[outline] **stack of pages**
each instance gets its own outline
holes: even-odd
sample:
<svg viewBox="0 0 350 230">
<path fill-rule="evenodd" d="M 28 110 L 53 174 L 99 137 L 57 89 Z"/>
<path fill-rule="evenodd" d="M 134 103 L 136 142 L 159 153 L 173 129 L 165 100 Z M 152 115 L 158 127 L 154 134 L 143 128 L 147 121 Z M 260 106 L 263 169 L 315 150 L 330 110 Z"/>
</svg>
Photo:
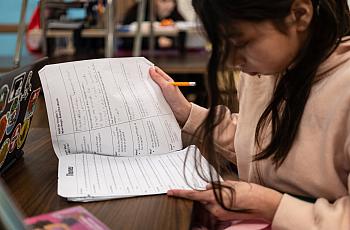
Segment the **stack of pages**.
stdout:
<svg viewBox="0 0 350 230">
<path fill-rule="evenodd" d="M 186 189 L 195 188 L 200 189 L 205 187 L 206 183 L 199 177 L 194 169 L 196 147 L 192 146 L 186 149 L 182 149 L 181 130 L 169 106 L 165 100 L 159 87 L 149 76 L 149 68 L 154 65 L 145 58 L 121 58 L 99 59 L 48 65 L 39 71 L 44 93 L 54 151 L 59 159 L 58 174 L 58 195 L 73 201 L 89 201 L 145 195 L 161 194 L 172 188 Z M 207 165 L 206 160 L 199 155 L 201 164 Z M 185 158 L 188 151 L 188 156 L 184 165 Z M 205 165 L 203 169 L 209 168 Z"/>
</svg>

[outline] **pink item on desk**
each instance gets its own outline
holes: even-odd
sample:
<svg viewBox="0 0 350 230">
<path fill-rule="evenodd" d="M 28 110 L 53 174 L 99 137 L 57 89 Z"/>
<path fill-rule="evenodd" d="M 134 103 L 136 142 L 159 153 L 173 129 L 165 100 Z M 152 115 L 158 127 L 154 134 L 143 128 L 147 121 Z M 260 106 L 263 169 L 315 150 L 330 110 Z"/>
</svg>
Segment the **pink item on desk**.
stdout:
<svg viewBox="0 0 350 230">
<path fill-rule="evenodd" d="M 223 230 L 269 230 L 271 229 L 271 225 L 261 220 L 235 220 L 237 221 L 226 222 L 226 223 L 222 228 L 220 225 L 218 229 Z"/>
<path fill-rule="evenodd" d="M 68 208 L 57 211 L 28 218 L 25 219 L 25 223 L 27 224 L 30 229 L 43 229 L 64 230 L 62 229 L 69 230 L 111 230 L 93 215 L 84 208 L 80 206 L 75 207 Z"/>
</svg>

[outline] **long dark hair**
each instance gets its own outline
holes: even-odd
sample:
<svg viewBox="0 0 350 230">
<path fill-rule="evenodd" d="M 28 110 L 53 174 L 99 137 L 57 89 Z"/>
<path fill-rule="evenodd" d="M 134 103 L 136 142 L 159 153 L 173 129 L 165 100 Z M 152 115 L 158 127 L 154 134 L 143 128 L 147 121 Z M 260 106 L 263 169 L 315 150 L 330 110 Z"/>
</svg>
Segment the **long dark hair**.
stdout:
<svg viewBox="0 0 350 230">
<path fill-rule="evenodd" d="M 260 138 L 267 126 L 271 124 L 271 142 L 253 157 L 255 161 L 270 158 L 277 169 L 285 160 L 296 136 L 303 112 L 315 78 L 316 72 L 320 64 L 331 54 L 341 41 L 342 37 L 349 34 L 350 22 L 348 5 L 346 0 L 312 0 L 314 11 L 314 15 L 310 25 L 310 32 L 303 48 L 299 53 L 292 67 L 282 73 L 270 102 L 262 114 L 256 127 L 255 136 L 256 145 L 261 147 Z M 196 136 L 203 140 L 203 144 L 201 150 L 206 152 L 207 159 L 220 172 L 222 164 L 215 151 L 214 142 L 214 130 L 222 120 L 226 110 L 218 105 L 227 105 L 228 99 L 220 95 L 218 84 L 218 73 L 224 71 L 229 52 L 232 48 L 225 30 L 227 28 L 234 29 L 234 20 L 244 20 L 254 22 L 266 20 L 271 20 L 282 33 L 285 27 L 284 20 L 290 13 L 293 0 L 192 0 L 193 6 L 202 23 L 209 41 L 211 42 L 212 48 L 211 57 L 208 64 L 208 72 L 207 83 L 209 98 L 209 112 L 204 122 L 196 132 Z M 214 196 L 225 210 L 233 210 L 223 204 L 222 187 L 217 174 L 210 170 L 210 180 L 218 189 Z M 229 83 L 232 87 L 235 84 Z M 233 194 L 234 189 L 230 189 Z"/>
</svg>

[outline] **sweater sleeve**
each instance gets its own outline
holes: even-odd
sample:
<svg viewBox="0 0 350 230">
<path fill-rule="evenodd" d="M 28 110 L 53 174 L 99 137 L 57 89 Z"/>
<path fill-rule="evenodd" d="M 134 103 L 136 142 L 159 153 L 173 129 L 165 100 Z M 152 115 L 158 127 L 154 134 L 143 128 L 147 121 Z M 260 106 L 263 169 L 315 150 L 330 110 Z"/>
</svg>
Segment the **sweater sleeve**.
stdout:
<svg viewBox="0 0 350 230">
<path fill-rule="evenodd" d="M 282 199 L 276 212 L 272 224 L 272 229 L 284 230 L 285 229 L 299 229 L 304 230 L 321 229 L 319 230 L 337 229 L 341 230 L 346 229 L 350 229 L 350 174 L 349 170 L 350 166 L 350 136 L 346 132 L 345 149 L 344 147 L 345 156 L 344 161 L 348 171 L 347 178 L 347 194 L 339 198 L 333 202 L 330 202 L 323 198 L 317 199 L 315 203 L 311 203 L 303 201 L 289 195 L 285 194 Z M 348 124 L 344 130 L 349 130 L 350 126 L 350 121 Z"/>
<path fill-rule="evenodd" d="M 237 122 L 238 118 L 238 114 L 234 113 L 232 115 L 228 108 L 225 108 L 225 111 L 223 119 L 219 125 L 215 128 L 214 133 L 214 141 L 215 151 L 220 154 L 225 158 L 233 163 L 236 163 L 236 156 L 234 146 L 234 138 L 236 130 Z M 183 145 L 187 146 L 191 144 L 195 144 L 197 146 L 203 151 L 201 147 L 203 143 L 202 137 L 203 133 L 195 133 L 205 119 L 208 113 L 208 109 L 206 109 L 195 104 L 192 104 L 190 115 L 182 129 L 182 135 Z"/>
<path fill-rule="evenodd" d="M 272 224 L 272 229 L 283 230 L 291 229 L 310 230 L 316 229 L 321 230 L 335 229 L 340 230 L 350 229 L 350 132 L 350 116 L 346 115 L 345 116 L 346 121 L 342 122 L 341 130 L 345 133 L 339 136 L 345 136 L 344 145 L 344 158 L 342 158 L 344 162 L 344 169 L 347 174 L 345 174 L 344 186 L 348 190 L 344 195 L 339 197 L 333 202 L 331 202 L 324 198 L 317 199 L 315 203 L 311 203 L 303 201 L 289 195 L 285 194 L 282 199 L 276 212 Z"/>
<path fill-rule="evenodd" d="M 349 194 L 336 200 L 333 204 L 322 198 L 318 199 L 314 204 L 304 201 L 302 201 L 289 195 L 285 194 L 282 199 L 274 217 L 272 224 L 272 229 L 280 230 L 299 229 L 311 230 L 315 229 L 320 230 L 336 229 L 341 230 L 350 229 L 350 198 Z M 350 186 L 350 177 L 348 177 L 348 189 Z"/>
</svg>

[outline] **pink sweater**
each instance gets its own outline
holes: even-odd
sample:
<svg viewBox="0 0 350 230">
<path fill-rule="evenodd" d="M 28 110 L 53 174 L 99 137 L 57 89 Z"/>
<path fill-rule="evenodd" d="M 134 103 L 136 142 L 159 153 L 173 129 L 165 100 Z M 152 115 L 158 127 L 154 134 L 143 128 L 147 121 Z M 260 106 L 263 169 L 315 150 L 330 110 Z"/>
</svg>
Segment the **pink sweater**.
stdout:
<svg viewBox="0 0 350 230">
<path fill-rule="evenodd" d="M 291 194 L 318 198 L 315 203 L 305 202 L 287 194 L 284 194 L 273 220 L 272 229 L 350 229 L 350 41 L 345 41 L 337 49 L 319 68 L 317 75 L 318 80 L 314 84 L 305 108 L 298 133 L 287 158 L 279 169 L 275 170 L 270 160 L 259 161 L 260 175 L 265 186 Z M 252 156 L 256 154 L 256 149 L 254 139 L 255 129 L 259 118 L 270 99 L 277 79 L 272 76 L 264 76 L 260 78 L 242 75 L 240 81 L 239 94 L 240 110 L 239 114 L 231 114 L 228 109 L 224 119 L 218 128 L 219 130 L 215 143 L 218 152 L 237 165 L 241 180 L 256 183 L 260 183 L 257 177 L 256 162 L 252 162 Z M 190 115 L 182 131 L 184 144 L 187 145 L 195 130 L 205 118 L 208 110 L 193 104 Z"/>
</svg>

